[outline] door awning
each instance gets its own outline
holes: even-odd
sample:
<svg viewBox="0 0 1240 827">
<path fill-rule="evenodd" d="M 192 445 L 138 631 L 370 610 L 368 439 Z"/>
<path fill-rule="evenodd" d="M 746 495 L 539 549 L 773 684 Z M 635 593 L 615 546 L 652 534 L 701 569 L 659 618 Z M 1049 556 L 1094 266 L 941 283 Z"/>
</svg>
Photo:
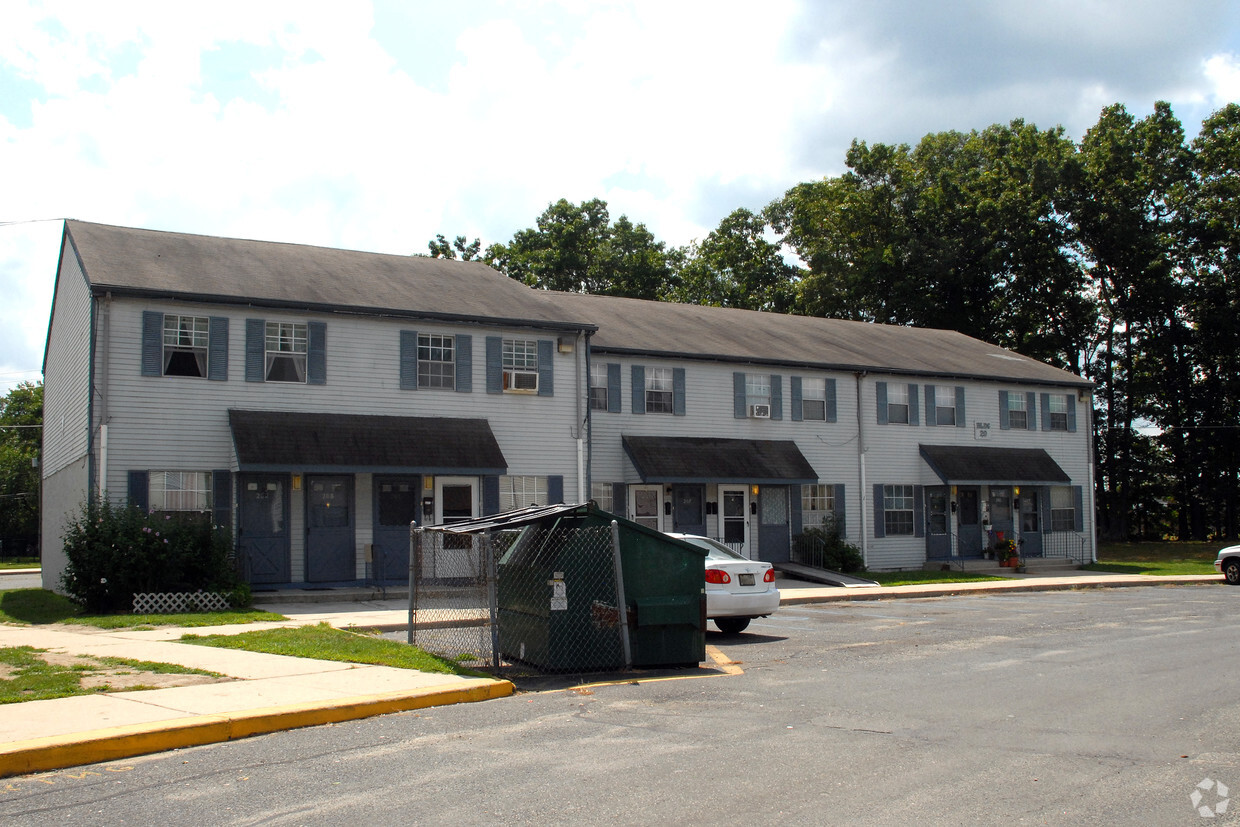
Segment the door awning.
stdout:
<svg viewBox="0 0 1240 827">
<path fill-rule="evenodd" d="M 930 467 L 943 482 L 949 484 L 973 483 L 986 484 L 996 483 L 1003 484 L 1070 483 L 1070 478 L 1044 449 L 1033 449 L 920 445 L 920 453 Z"/>
<path fill-rule="evenodd" d="M 395 473 L 483 475 L 504 475 L 507 471 L 506 461 L 486 419 L 433 418 L 265 411 L 229 410 L 229 421 L 240 470 L 312 473 Z"/>
<path fill-rule="evenodd" d="M 644 482 L 655 483 L 813 484 L 817 482 L 816 473 L 794 442 L 700 437 L 661 437 L 624 435 L 622 439 L 624 449 Z"/>
</svg>

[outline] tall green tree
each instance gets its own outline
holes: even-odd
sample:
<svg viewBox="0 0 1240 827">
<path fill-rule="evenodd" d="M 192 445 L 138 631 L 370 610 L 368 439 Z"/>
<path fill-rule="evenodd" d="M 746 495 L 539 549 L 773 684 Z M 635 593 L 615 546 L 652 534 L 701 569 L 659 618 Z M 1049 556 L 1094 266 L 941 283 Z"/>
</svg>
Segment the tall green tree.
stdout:
<svg viewBox="0 0 1240 827">
<path fill-rule="evenodd" d="M 612 224 L 605 200 L 593 199 L 577 204 L 562 199 L 550 205 L 538 218 L 535 227 L 518 231 L 507 244 L 492 244 L 486 250 L 484 259 L 498 270 L 531 286 L 543 289 L 655 299 L 661 296 L 673 280 L 672 256 L 663 243 L 656 240 L 643 224 L 635 224 L 623 215 Z"/>
<path fill-rule="evenodd" d="M 780 312 L 792 310 L 798 269 L 785 261 L 779 245 L 766 238 L 767 222 L 762 216 L 742 208 L 731 212 L 701 243 L 692 245 L 686 252 L 686 259 L 680 270 L 678 285 L 669 297 L 688 303 Z"/>
<path fill-rule="evenodd" d="M 476 260 L 480 257 L 481 243 L 480 238 L 475 238 L 472 242 L 468 242 L 465 236 L 457 235 L 453 242 L 449 243 L 443 234 L 437 234 L 436 238 L 428 243 L 429 256 L 434 258 L 455 259 L 466 261 Z"/>
<path fill-rule="evenodd" d="M 36 541 L 39 530 L 39 472 L 36 462 L 40 454 L 43 393 L 42 383 L 27 383 L 16 386 L 0 402 L 0 538 L 5 541 L 5 554 L 9 556 L 24 556 L 25 546 Z M 15 554 L 9 547 L 9 542 L 23 546 Z"/>
</svg>

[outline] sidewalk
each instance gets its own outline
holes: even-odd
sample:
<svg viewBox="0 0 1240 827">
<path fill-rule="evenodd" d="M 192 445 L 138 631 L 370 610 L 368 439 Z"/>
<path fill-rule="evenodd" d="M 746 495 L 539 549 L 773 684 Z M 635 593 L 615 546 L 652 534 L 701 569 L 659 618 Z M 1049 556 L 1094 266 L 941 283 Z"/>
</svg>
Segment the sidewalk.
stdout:
<svg viewBox="0 0 1240 827">
<path fill-rule="evenodd" d="M 0 705 L 0 777 L 69 767 L 312 725 L 337 722 L 400 711 L 508 696 L 515 689 L 509 681 L 430 674 L 411 670 L 323 661 L 183 644 L 175 641 L 188 631 L 198 634 L 228 634 L 267 628 L 325 622 L 335 627 L 402 629 L 408 620 L 406 600 L 257 606 L 285 615 L 288 621 L 202 628 L 104 631 L 89 627 L 40 627 L 0 626 L 0 647 L 27 646 L 74 655 L 111 656 L 184 665 L 224 674 L 233 681 L 160 689 L 111 693 Z M 1015 575 L 1004 581 L 845 589 L 780 578 L 781 605 L 986 593 L 1220 582 L 1219 575 L 1151 578 L 1139 575 L 1090 574 L 1065 576 Z"/>
</svg>

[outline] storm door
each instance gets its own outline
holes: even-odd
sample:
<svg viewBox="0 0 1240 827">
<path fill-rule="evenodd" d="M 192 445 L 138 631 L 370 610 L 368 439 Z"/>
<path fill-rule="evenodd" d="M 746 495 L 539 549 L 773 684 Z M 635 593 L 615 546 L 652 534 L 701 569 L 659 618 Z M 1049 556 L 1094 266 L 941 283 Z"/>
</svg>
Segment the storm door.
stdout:
<svg viewBox="0 0 1240 827">
<path fill-rule="evenodd" d="M 747 503 L 748 490 L 746 486 L 719 486 L 720 506 L 720 540 L 737 552 L 747 557 L 753 557 L 748 541 L 748 525 L 749 519 Z"/>
<path fill-rule="evenodd" d="M 349 476 L 308 476 L 307 481 L 306 512 L 306 581 L 311 582 L 331 582 L 352 581 L 357 579 L 354 531 L 355 524 L 353 508 L 353 478 Z"/>
<path fill-rule="evenodd" d="M 478 539 L 476 535 L 458 535 L 443 533 L 441 545 L 430 550 L 429 554 L 424 550 L 422 561 L 422 576 L 441 581 L 457 581 L 476 578 L 484 573 L 479 570 L 481 558 L 477 547 Z M 471 477 L 435 477 L 435 514 L 437 523 L 443 525 L 464 522 L 479 516 L 478 479 Z"/>
<path fill-rule="evenodd" d="M 289 488 L 287 475 L 269 474 L 241 474 L 239 478 L 238 546 L 251 584 L 268 584 L 287 583 L 290 579 L 290 540 L 288 532 Z"/>
<path fill-rule="evenodd" d="M 684 485 L 672 487 L 674 531 L 685 534 L 702 535 L 706 534 L 704 499 L 704 487 L 700 485 Z"/>
<path fill-rule="evenodd" d="M 980 517 L 980 489 L 975 486 L 960 486 L 957 490 L 957 555 L 965 557 L 980 557 L 983 547 L 983 541 Z"/>
<path fill-rule="evenodd" d="M 1013 539 L 1013 529 L 1014 525 L 1012 503 L 1012 488 L 1005 486 L 993 486 L 989 486 L 989 509 L 993 539 L 997 544 L 1001 534 L 1003 539 Z"/>
<path fill-rule="evenodd" d="M 949 489 L 945 486 L 926 486 L 925 491 L 926 540 L 927 559 L 938 559 L 951 557 L 949 498 Z"/>
<path fill-rule="evenodd" d="M 629 486 L 632 493 L 632 505 L 630 511 L 633 521 L 657 531 L 662 531 L 662 486 Z"/>
<path fill-rule="evenodd" d="M 374 479 L 374 519 L 372 565 L 372 576 L 378 580 L 406 582 L 408 577 L 408 557 L 410 541 L 410 523 L 418 519 L 421 493 L 421 477 L 414 475 L 376 475 Z"/>
</svg>

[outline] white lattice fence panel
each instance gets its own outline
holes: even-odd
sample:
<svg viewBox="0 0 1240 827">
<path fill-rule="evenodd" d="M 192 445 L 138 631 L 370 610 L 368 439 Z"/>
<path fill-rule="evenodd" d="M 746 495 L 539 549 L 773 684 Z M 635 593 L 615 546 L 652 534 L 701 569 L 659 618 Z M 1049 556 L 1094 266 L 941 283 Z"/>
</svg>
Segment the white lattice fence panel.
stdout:
<svg viewBox="0 0 1240 827">
<path fill-rule="evenodd" d="M 135 594 L 133 601 L 133 614 L 176 613 L 225 610 L 229 608 L 229 597 L 224 594 L 199 591 L 194 593 L 151 593 Z"/>
</svg>

